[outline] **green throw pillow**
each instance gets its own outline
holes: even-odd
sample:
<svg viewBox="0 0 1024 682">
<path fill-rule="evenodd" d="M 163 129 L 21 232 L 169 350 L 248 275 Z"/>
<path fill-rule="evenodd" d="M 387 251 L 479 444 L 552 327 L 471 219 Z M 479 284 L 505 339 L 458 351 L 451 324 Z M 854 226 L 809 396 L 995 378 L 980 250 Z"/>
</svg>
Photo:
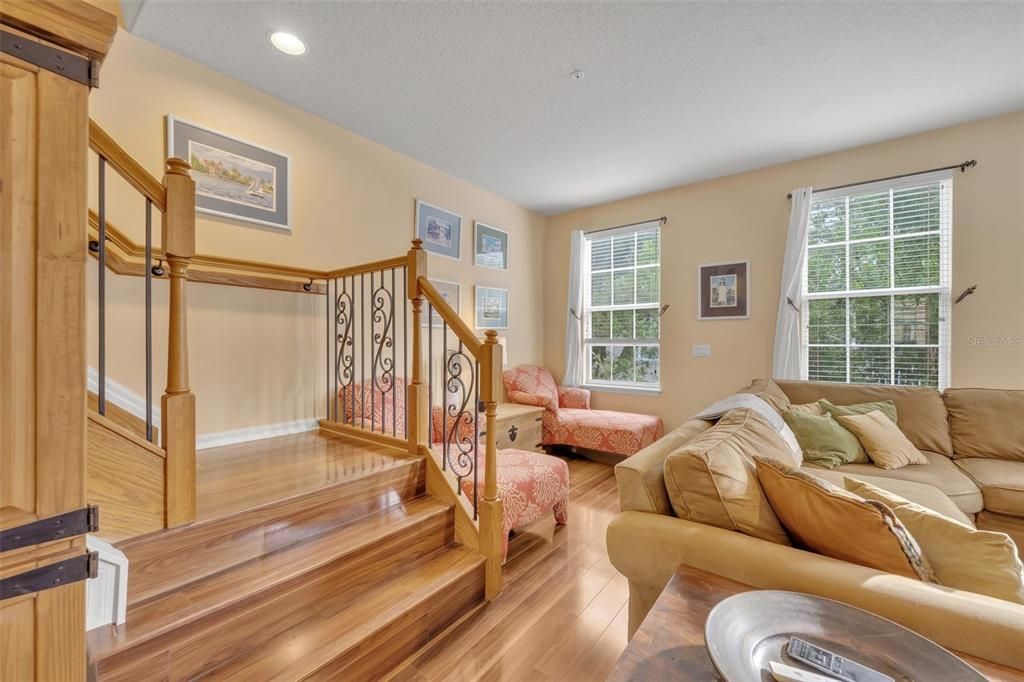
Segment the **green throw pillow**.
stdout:
<svg viewBox="0 0 1024 682">
<path fill-rule="evenodd" d="M 804 453 L 804 461 L 832 469 L 839 465 L 851 463 L 866 463 L 870 461 L 867 455 L 856 436 L 842 426 L 828 414 L 820 416 L 801 411 L 785 410 L 783 417 L 794 433 Z"/>
<path fill-rule="evenodd" d="M 838 406 L 833 404 L 824 398 L 818 401 L 826 413 L 835 419 L 841 416 L 852 416 L 863 415 L 873 411 L 880 411 L 891 420 L 894 424 L 897 423 L 897 410 L 894 402 L 890 400 Z"/>
</svg>

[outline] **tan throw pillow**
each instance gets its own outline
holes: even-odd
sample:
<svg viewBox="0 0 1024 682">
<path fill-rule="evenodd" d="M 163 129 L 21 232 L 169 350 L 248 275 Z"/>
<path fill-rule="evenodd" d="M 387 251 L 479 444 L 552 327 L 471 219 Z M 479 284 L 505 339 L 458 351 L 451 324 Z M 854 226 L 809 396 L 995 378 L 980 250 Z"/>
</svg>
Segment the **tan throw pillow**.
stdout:
<svg viewBox="0 0 1024 682">
<path fill-rule="evenodd" d="M 767 402 L 781 414 L 786 409 L 790 406 L 790 400 L 783 390 L 772 379 L 756 379 L 748 386 L 738 390 L 737 393 L 744 394 L 750 394 L 758 396 Z"/>
<path fill-rule="evenodd" d="M 814 403 L 800 404 L 791 404 L 786 410 L 809 414 L 813 416 L 824 416 L 826 413 L 824 408 L 820 402 L 812 402 Z"/>
<path fill-rule="evenodd" d="M 832 558 L 923 581 L 936 582 L 933 572 L 914 538 L 890 509 L 880 502 L 864 499 L 823 480 L 768 459 L 757 457 L 756 462 L 757 477 L 775 513 L 795 545 Z"/>
<path fill-rule="evenodd" d="M 846 405 L 836 405 L 825 399 L 820 399 L 818 402 L 825 412 L 829 414 L 833 417 L 862 415 L 875 411 L 881 411 L 894 423 L 898 423 L 897 410 L 894 402 L 890 400 L 886 401 L 880 401 Z"/>
<path fill-rule="evenodd" d="M 786 444 L 766 419 L 750 409 L 730 410 L 718 423 L 666 457 L 664 464 L 665 483 L 671 505 L 677 516 L 684 519 L 742 533 L 773 542 L 788 545 L 789 540 L 761 490 L 751 457 L 755 454 L 789 460 L 791 454 Z"/>
<path fill-rule="evenodd" d="M 1024 605 L 1024 568 L 1018 556 L 1015 544 L 1006 534 L 976 529 L 858 479 L 846 477 L 843 484 L 847 490 L 868 500 L 875 500 L 888 506 L 913 535 L 933 569 L 940 584 Z"/>
<path fill-rule="evenodd" d="M 883 412 L 875 410 L 862 415 L 840 416 L 836 419 L 842 426 L 855 435 L 874 464 L 882 469 L 894 469 L 913 464 L 928 464 L 927 458 L 911 443 L 894 422 L 889 419 Z"/>
</svg>

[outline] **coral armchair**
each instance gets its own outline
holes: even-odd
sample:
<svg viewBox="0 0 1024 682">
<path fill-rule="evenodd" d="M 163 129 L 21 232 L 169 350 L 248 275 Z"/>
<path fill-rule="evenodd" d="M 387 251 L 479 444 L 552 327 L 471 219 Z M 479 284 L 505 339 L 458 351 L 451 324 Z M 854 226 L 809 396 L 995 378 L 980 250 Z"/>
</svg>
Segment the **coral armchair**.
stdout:
<svg viewBox="0 0 1024 682">
<path fill-rule="evenodd" d="M 504 372 L 503 381 L 510 400 L 517 403 L 544 407 L 542 442 L 546 445 L 567 445 L 627 456 L 634 454 L 660 438 L 664 432 L 663 422 L 658 417 L 634 413 L 590 409 L 590 390 L 557 386 L 549 369 L 534 365 L 522 365 Z"/>
</svg>

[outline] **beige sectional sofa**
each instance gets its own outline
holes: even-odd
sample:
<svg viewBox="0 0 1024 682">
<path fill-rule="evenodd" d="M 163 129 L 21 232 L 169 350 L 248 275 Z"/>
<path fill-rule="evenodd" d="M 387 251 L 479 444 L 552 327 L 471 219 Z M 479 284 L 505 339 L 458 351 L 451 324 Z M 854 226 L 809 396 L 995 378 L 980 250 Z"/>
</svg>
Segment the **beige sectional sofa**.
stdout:
<svg viewBox="0 0 1024 682">
<path fill-rule="evenodd" d="M 711 421 L 691 420 L 615 467 L 622 512 L 608 526 L 608 550 L 613 565 L 630 580 L 630 634 L 634 632 L 679 564 L 683 563 L 762 589 L 785 589 L 811 593 L 857 605 L 901 623 L 953 649 L 1024 670 L 1024 605 L 886 573 L 738 533 L 675 517 L 662 471 L 667 456 L 714 425 Z M 777 408 L 824 399 L 838 405 L 887 400 L 896 402 L 899 428 L 930 462 L 886 471 L 869 464 L 844 465 L 832 471 L 810 466 L 807 470 L 841 486 L 843 475 L 851 475 L 952 517 L 959 512 L 979 528 L 1007 533 L 1024 549 L 1024 392 L 977 389 L 949 389 L 943 393 L 927 388 L 876 386 L 787 381 L 771 384 L 762 380 L 740 391 L 760 394 Z"/>
</svg>

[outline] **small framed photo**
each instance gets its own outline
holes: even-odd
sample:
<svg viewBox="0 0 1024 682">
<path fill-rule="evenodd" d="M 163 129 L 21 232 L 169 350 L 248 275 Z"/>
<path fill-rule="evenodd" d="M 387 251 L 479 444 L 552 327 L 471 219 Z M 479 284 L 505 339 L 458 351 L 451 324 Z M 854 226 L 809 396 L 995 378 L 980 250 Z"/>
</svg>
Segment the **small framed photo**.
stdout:
<svg viewBox="0 0 1024 682">
<path fill-rule="evenodd" d="M 227 135 L 172 116 L 167 116 L 167 155 L 187 160 L 191 166 L 191 175 L 195 183 L 196 211 L 291 232 L 291 160 L 289 156 Z"/>
<path fill-rule="evenodd" d="M 430 278 L 429 280 L 439 292 L 446 303 L 453 308 L 456 314 L 460 314 L 460 285 L 456 282 L 441 280 Z M 431 312 L 429 325 L 436 328 L 442 326 L 443 320 L 436 310 L 431 306 Z M 423 326 L 427 326 L 428 322 L 425 315 L 424 317 Z"/>
<path fill-rule="evenodd" d="M 698 270 L 698 311 L 700 320 L 727 319 L 746 319 L 750 317 L 749 303 L 750 297 L 750 261 L 701 265 Z"/>
<path fill-rule="evenodd" d="M 508 329 L 508 301 L 509 293 L 508 289 L 482 286 L 475 286 L 475 325 L 477 329 Z"/>
<path fill-rule="evenodd" d="M 475 247 L 474 251 L 475 265 L 502 270 L 508 270 L 508 242 L 509 236 L 506 231 L 475 221 Z"/>
<path fill-rule="evenodd" d="M 422 240 L 423 248 L 429 252 L 456 260 L 460 259 L 461 232 L 461 216 L 421 200 L 416 200 L 415 237 Z"/>
</svg>

